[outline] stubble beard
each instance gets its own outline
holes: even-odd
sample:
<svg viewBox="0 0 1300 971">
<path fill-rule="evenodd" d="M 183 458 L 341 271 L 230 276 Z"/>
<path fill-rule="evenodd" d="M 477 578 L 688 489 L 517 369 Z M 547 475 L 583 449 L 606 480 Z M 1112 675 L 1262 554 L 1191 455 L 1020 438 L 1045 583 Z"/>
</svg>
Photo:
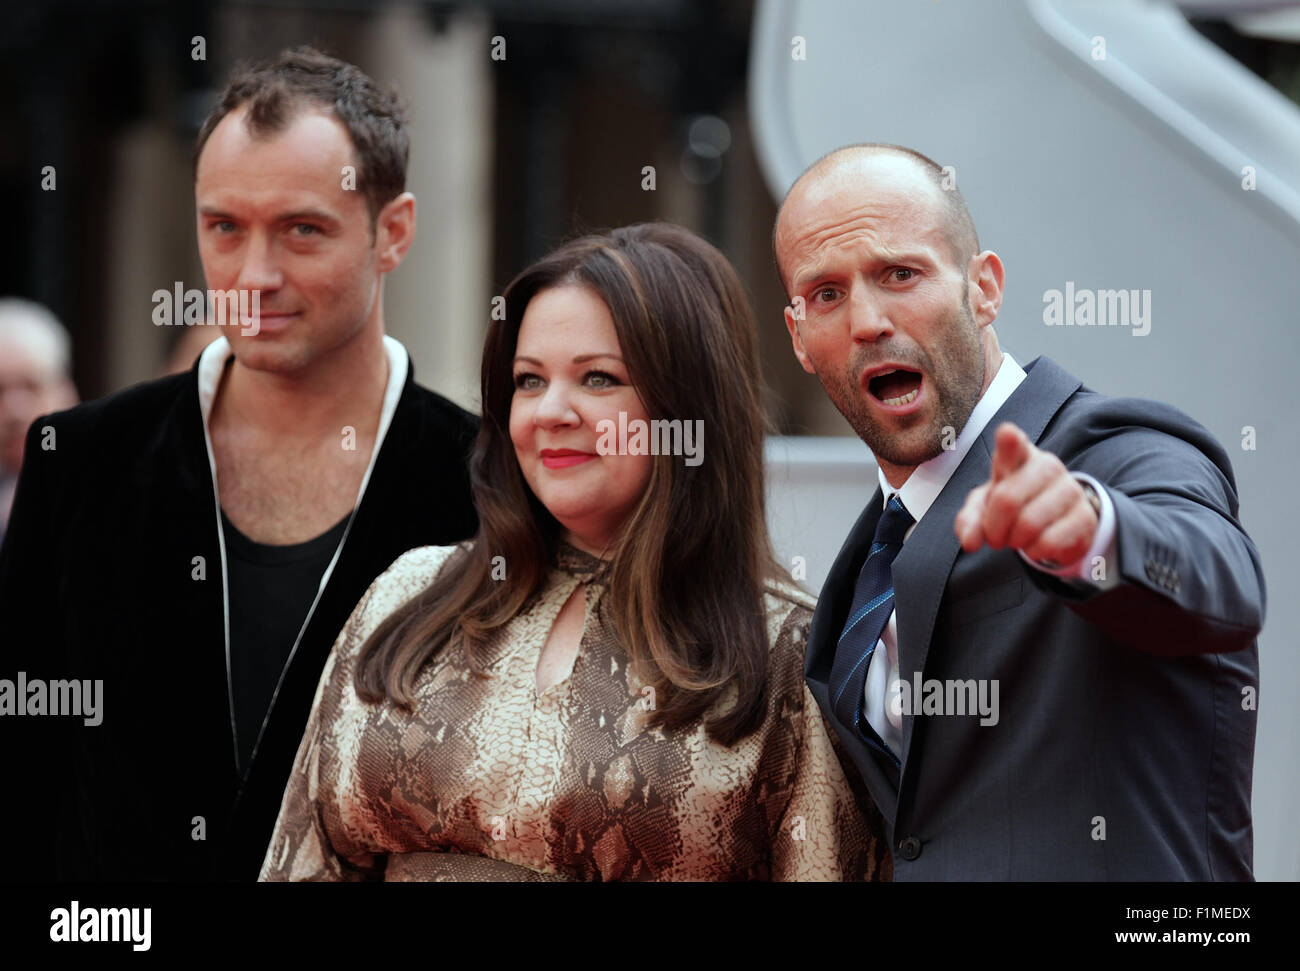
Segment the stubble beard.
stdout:
<svg viewBox="0 0 1300 971">
<path fill-rule="evenodd" d="M 287 378 L 300 378 L 310 374 L 312 370 L 347 352 L 367 326 L 369 309 L 376 297 L 375 292 L 371 292 L 368 300 L 358 300 L 355 307 L 316 303 L 305 315 L 295 319 L 287 332 L 268 339 L 238 334 L 230 342 L 240 363 L 253 370 L 277 374 Z"/>
<path fill-rule="evenodd" d="M 942 339 L 932 356 L 917 344 L 907 348 L 877 345 L 861 346 L 838 381 L 822 380 L 823 388 L 837 408 L 878 460 L 909 469 L 935 457 L 959 435 L 980 397 L 984 382 L 985 362 L 978 328 L 967 305 L 941 325 Z M 865 397 L 871 392 L 859 383 L 859 377 L 871 364 L 888 359 L 925 374 L 926 393 L 934 398 L 933 416 L 927 423 L 921 413 L 895 420 L 892 426 L 881 421 Z"/>
</svg>

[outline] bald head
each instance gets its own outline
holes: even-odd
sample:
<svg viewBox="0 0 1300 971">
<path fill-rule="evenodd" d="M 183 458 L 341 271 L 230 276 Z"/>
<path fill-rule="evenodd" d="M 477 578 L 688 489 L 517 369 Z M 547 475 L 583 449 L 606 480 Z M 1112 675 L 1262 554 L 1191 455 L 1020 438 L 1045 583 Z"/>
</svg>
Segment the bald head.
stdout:
<svg viewBox="0 0 1300 971">
<path fill-rule="evenodd" d="M 788 295 L 792 292 L 787 264 L 790 235 L 796 224 L 806 221 L 809 214 L 848 197 L 868 202 L 878 194 L 900 192 L 908 197 L 912 206 L 931 215 L 943 237 L 954 265 L 964 271 L 971 258 L 980 251 L 978 236 L 964 199 L 955 184 L 945 189 L 946 175 L 941 166 L 926 156 L 905 147 L 880 143 L 862 143 L 836 149 L 814 162 L 796 179 L 779 208 L 773 234 L 773 247 L 777 268 Z"/>
<path fill-rule="evenodd" d="M 70 342 L 67 333 L 52 313 L 40 304 L 17 298 L 2 298 L 0 302 L 0 477 L 17 472 L 22 463 L 25 436 L 30 425 L 38 416 L 75 405 L 77 399 L 76 390 L 69 376 Z"/>
</svg>

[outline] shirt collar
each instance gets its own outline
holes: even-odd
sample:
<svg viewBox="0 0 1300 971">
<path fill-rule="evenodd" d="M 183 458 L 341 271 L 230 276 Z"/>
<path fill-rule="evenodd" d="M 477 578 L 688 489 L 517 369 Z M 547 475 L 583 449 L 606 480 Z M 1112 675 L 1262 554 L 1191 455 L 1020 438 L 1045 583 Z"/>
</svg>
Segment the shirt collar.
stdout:
<svg viewBox="0 0 1300 971">
<path fill-rule="evenodd" d="M 556 542 L 555 557 L 557 568 L 584 583 L 592 581 L 604 581 L 611 565 L 610 561 L 598 557 L 577 548 L 567 541 L 561 539 Z"/>
<path fill-rule="evenodd" d="M 1002 362 L 992 382 L 976 404 L 952 448 L 941 451 L 938 455 L 917 467 L 900 489 L 896 489 L 889 484 L 882 469 L 878 468 L 878 476 L 885 505 L 896 493 L 914 520 L 918 523 L 940 494 L 978 437 L 1027 375 L 1009 353 L 1003 352 Z"/>
<path fill-rule="evenodd" d="M 228 361 L 233 354 L 227 338 L 220 337 L 208 345 L 201 354 L 198 365 L 198 389 L 202 416 L 206 430 L 209 425 L 213 404 Z M 377 434 L 375 451 L 376 455 L 383 441 L 405 384 L 409 362 L 406 350 L 402 344 L 388 335 L 383 335 L 383 342 L 388 361 L 388 377 Z"/>
</svg>

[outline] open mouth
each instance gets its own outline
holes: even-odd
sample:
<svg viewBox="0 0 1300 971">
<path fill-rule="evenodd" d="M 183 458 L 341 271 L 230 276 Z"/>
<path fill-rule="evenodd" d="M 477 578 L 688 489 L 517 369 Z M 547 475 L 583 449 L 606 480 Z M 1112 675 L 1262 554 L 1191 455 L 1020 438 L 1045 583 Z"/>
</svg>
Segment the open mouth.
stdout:
<svg viewBox="0 0 1300 971">
<path fill-rule="evenodd" d="M 884 405 L 891 407 L 903 407 L 915 401 L 920 392 L 923 376 L 918 372 L 906 369 L 894 369 L 876 375 L 868 381 L 868 389 L 873 396 Z"/>
</svg>

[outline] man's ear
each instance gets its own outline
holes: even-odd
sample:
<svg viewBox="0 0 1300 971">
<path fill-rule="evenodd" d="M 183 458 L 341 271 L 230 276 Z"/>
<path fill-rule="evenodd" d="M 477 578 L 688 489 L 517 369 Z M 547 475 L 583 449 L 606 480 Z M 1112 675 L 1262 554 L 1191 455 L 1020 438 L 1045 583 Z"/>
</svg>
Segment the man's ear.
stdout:
<svg viewBox="0 0 1300 971">
<path fill-rule="evenodd" d="M 802 342 L 798 329 L 798 319 L 793 306 L 787 306 L 784 310 L 784 318 L 791 337 L 794 353 L 804 370 L 811 374 L 815 374 L 815 370 Z"/>
<path fill-rule="evenodd" d="M 1002 300 L 1005 273 L 1003 264 L 998 255 L 989 249 L 973 256 L 968 270 L 967 283 L 971 300 L 972 315 L 981 328 L 991 324 L 998 314 Z"/>
<path fill-rule="evenodd" d="M 404 191 L 386 204 L 380 211 L 376 220 L 376 245 L 378 253 L 378 268 L 381 273 L 390 272 L 400 265 L 414 240 L 416 224 L 416 204 L 414 194 Z"/>
</svg>

